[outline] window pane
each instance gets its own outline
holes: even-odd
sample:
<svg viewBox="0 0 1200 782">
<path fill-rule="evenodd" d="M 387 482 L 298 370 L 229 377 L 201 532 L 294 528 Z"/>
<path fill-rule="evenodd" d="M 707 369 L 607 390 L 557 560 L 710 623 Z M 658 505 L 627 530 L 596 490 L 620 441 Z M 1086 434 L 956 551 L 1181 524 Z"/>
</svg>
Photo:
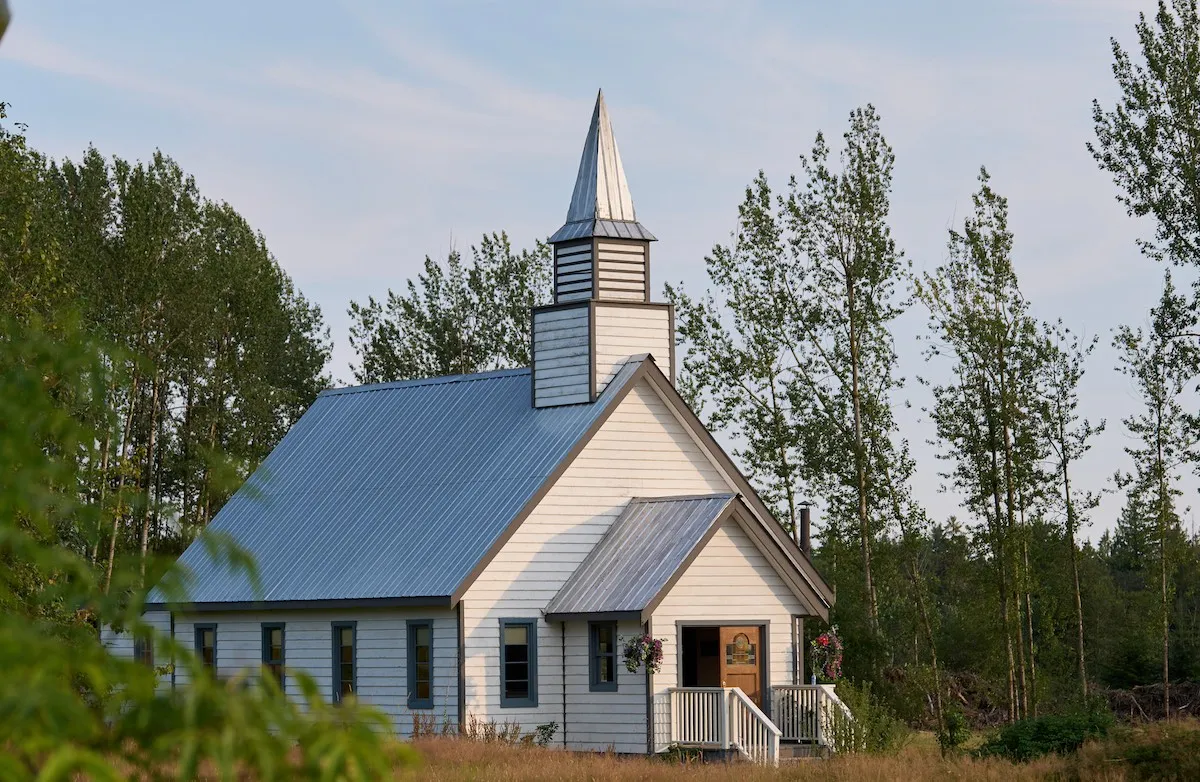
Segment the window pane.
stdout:
<svg viewBox="0 0 1200 782">
<path fill-rule="evenodd" d="M 428 626 L 419 626 L 415 628 L 415 642 L 418 647 L 427 647 L 431 645 L 431 628 Z"/>
<path fill-rule="evenodd" d="M 599 652 L 603 654 L 608 653 L 612 651 L 612 628 L 608 626 L 599 626 L 596 628 L 597 640 L 597 647 Z"/>
<path fill-rule="evenodd" d="M 349 627 L 343 627 L 339 629 L 340 635 L 340 642 L 343 647 L 348 647 L 353 645 L 353 628 Z"/>
<path fill-rule="evenodd" d="M 612 673 L 612 661 L 610 657 L 602 657 L 597 661 L 599 662 L 598 677 L 600 682 L 607 683 L 614 681 Z"/>
<path fill-rule="evenodd" d="M 505 684 L 505 697 L 511 699 L 527 699 L 529 696 L 529 685 L 528 681 L 520 680 L 508 680 Z"/>
<path fill-rule="evenodd" d="M 504 629 L 504 643 L 506 647 L 511 646 L 522 646 L 528 644 L 528 626 L 524 625 L 506 625 Z"/>
</svg>

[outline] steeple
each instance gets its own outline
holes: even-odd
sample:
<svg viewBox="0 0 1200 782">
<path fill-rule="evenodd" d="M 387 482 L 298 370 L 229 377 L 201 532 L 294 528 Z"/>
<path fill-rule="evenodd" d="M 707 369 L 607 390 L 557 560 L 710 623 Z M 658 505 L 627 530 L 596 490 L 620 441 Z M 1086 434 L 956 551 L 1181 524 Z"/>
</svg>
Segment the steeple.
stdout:
<svg viewBox="0 0 1200 782">
<path fill-rule="evenodd" d="M 565 224 L 551 238 L 554 265 L 553 304 L 532 309 L 532 403 L 536 408 L 593 402 L 629 358 L 650 353 L 662 373 L 674 377 L 674 318 L 671 304 L 650 303 L 649 243 L 656 238 L 638 222 L 602 92 L 597 95 Z"/>
<path fill-rule="evenodd" d="M 652 241 L 656 238 L 637 221 L 631 196 L 602 90 L 598 94 L 587 135 L 565 224 L 551 237 L 550 242 L 554 243 L 583 238 L 604 237 Z"/>
</svg>

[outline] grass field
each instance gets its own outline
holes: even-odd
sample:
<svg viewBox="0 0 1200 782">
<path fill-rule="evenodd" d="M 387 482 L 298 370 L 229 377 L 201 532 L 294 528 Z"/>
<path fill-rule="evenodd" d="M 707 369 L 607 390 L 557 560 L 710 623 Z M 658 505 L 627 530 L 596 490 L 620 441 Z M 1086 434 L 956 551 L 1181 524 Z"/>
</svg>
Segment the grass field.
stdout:
<svg viewBox="0 0 1200 782">
<path fill-rule="evenodd" d="M 1122 731 L 1117 739 L 1086 745 L 1076 756 L 1048 757 L 1023 764 L 998 759 L 942 758 L 931 734 L 915 734 L 909 744 L 894 754 L 882 756 L 840 756 L 827 761 L 814 760 L 786 765 L 778 769 L 715 763 L 683 765 L 650 758 L 622 758 L 445 738 L 422 739 L 415 743 L 422 759 L 419 766 L 398 771 L 396 779 L 454 782 L 465 780 L 563 780 L 568 782 L 600 780 L 646 780 L 654 782 L 711 782 L 728 779 L 750 782 L 774 780 L 825 780 L 875 782 L 897 780 L 1069 780 L 1114 782 L 1148 779 L 1179 780 L 1200 779 L 1200 754 L 1191 749 L 1200 741 L 1200 723 L 1188 722 L 1174 726 Z"/>
</svg>

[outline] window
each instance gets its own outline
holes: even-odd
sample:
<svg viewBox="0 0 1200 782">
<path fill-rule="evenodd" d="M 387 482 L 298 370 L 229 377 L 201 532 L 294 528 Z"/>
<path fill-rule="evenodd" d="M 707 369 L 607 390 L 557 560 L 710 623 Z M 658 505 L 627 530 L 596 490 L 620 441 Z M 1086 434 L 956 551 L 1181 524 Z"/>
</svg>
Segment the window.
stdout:
<svg viewBox="0 0 1200 782">
<path fill-rule="evenodd" d="M 500 621 L 501 645 L 501 707 L 537 707 L 536 619 L 502 620 Z"/>
<path fill-rule="evenodd" d="M 340 702 L 347 696 L 356 693 L 356 627 L 354 622 L 336 622 L 332 624 L 333 636 L 333 702 Z"/>
<path fill-rule="evenodd" d="M 614 691 L 618 690 L 616 663 L 617 659 L 616 646 L 616 622 L 611 622 L 589 623 L 589 647 L 590 691 Z"/>
<path fill-rule="evenodd" d="M 194 626 L 195 640 L 195 649 L 203 665 L 209 668 L 215 672 L 217 668 L 217 624 L 198 624 Z"/>
<path fill-rule="evenodd" d="M 433 708 L 432 693 L 432 623 L 428 621 L 419 621 L 409 620 L 407 626 L 408 708 Z"/>
<path fill-rule="evenodd" d="M 284 639 L 285 635 L 284 624 L 280 623 L 262 623 L 262 663 L 268 674 L 272 676 L 282 689 L 284 686 L 284 677 L 285 643 Z"/>
<path fill-rule="evenodd" d="M 150 667 L 154 666 L 153 657 L 153 647 L 151 639 L 139 637 L 134 639 L 134 659 L 138 662 Z"/>
</svg>

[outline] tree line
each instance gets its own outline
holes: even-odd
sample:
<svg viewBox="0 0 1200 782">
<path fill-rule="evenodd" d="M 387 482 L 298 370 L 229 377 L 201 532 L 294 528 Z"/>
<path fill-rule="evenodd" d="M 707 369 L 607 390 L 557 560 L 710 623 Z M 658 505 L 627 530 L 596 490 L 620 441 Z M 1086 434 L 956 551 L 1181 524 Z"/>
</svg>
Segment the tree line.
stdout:
<svg viewBox="0 0 1200 782">
<path fill-rule="evenodd" d="M 119 558 L 129 555 L 145 563 L 152 553 L 180 553 L 324 387 L 331 344 L 319 310 L 299 293 L 267 248 L 265 241 L 230 204 L 201 197 L 194 181 L 170 158 L 157 151 L 149 161 L 133 163 L 89 148 L 78 160 L 53 161 L 28 146 L 21 125 L 0 125 L 0 312 L 12 326 L 66 333 L 73 326 L 95 341 L 105 373 L 100 396 L 85 416 L 97 432 L 97 447 L 82 454 L 79 492 L 100 510 L 88 528 L 68 527 L 59 530 L 62 544 L 82 552 L 99 571 L 107 589 Z"/>
</svg>

